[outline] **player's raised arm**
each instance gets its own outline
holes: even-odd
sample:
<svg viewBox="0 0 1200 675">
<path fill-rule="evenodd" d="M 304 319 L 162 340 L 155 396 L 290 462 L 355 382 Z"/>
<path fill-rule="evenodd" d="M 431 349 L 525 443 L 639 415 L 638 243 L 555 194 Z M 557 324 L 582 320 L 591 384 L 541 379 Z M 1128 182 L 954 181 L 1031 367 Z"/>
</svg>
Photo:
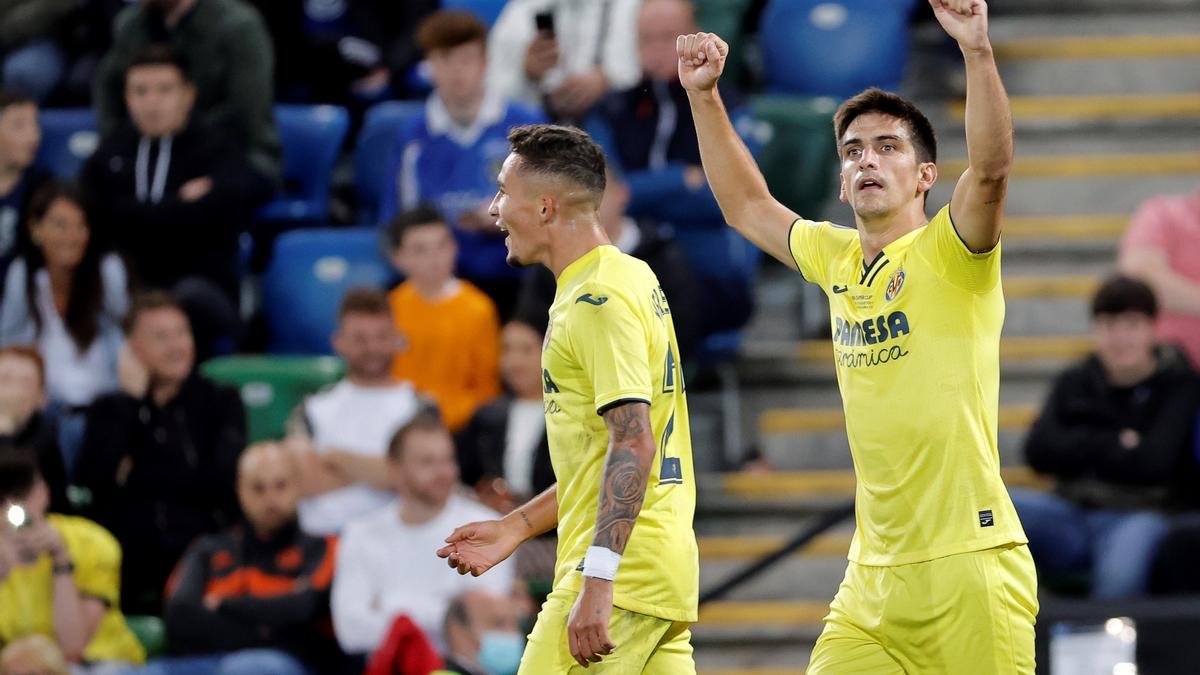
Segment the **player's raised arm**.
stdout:
<svg viewBox="0 0 1200 675">
<path fill-rule="evenodd" d="M 950 36 L 956 40 L 964 56 L 967 77 L 966 124 L 968 167 L 956 184 L 951 203 L 951 216 L 958 234 L 971 251 L 982 252 L 992 249 L 999 240 L 1008 178 L 1013 162 L 1013 137 L 1011 108 L 997 69 L 988 35 L 987 4 L 985 0 L 929 0 L 938 21 Z"/>
<path fill-rule="evenodd" d="M 649 404 L 640 400 L 618 404 L 603 413 L 610 439 L 600 491 L 595 534 L 584 560 L 584 583 L 568 622 L 569 649 L 576 660 L 585 667 L 591 662 L 597 662 L 615 647 L 607 633 L 613 605 L 613 584 L 619 564 L 642 507 L 650 471 L 657 449 L 652 431 Z"/>
<path fill-rule="evenodd" d="M 797 215 L 772 197 L 766 183 L 753 158 L 735 131 L 718 93 L 716 86 L 728 55 L 728 45 L 712 33 L 698 33 L 677 37 L 680 82 L 687 91 L 696 129 L 705 175 L 727 222 L 761 249 L 793 268 L 796 264 L 789 250 L 789 231 Z"/>
</svg>

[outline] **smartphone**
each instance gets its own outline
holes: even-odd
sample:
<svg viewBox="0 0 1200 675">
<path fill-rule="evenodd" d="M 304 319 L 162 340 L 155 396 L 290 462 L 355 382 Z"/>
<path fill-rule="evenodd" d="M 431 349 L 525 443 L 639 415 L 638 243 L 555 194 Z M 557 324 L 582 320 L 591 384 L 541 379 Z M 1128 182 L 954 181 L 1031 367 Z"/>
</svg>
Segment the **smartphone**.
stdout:
<svg viewBox="0 0 1200 675">
<path fill-rule="evenodd" d="M 535 15 L 535 22 L 536 30 L 540 33 L 544 33 L 550 37 L 554 37 L 554 16 L 552 12 L 540 12 Z"/>
</svg>

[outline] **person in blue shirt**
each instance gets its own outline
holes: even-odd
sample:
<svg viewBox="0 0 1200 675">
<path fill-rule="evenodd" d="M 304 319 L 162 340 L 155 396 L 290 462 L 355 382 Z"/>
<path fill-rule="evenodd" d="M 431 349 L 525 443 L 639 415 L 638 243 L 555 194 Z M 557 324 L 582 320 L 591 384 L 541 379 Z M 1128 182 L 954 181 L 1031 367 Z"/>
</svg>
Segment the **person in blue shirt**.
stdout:
<svg viewBox="0 0 1200 675">
<path fill-rule="evenodd" d="M 38 108 L 33 99 L 15 93 L 0 91 L 0 276 L 11 262 L 30 243 L 22 228 L 29 196 L 50 178 L 49 174 L 32 166 L 40 143 L 41 135 L 38 120 Z"/>
<path fill-rule="evenodd" d="M 452 226 L 459 245 L 458 274 L 490 294 L 504 317 L 512 309 L 520 278 L 519 272 L 507 266 L 503 237 L 486 211 L 496 189 L 495 177 L 509 150 L 507 134 L 510 127 L 545 121 L 542 112 L 506 101 L 498 91 L 489 87 L 485 79 L 487 27 L 474 15 L 463 11 L 439 11 L 426 18 L 417 31 L 417 41 L 427 58 L 435 88 L 428 99 L 424 111 L 398 132 L 387 175 L 389 181 L 381 199 L 379 222 L 386 223 L 399 212 L 423 203 L 433 203 Z"/>
</svg>

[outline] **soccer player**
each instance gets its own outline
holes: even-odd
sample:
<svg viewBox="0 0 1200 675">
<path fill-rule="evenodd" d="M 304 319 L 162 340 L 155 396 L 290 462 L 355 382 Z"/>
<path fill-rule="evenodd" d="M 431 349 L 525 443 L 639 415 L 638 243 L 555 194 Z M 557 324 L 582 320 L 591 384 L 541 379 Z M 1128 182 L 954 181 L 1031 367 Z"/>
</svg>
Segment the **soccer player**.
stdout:
<svg viewBox="0 0 1200 675">
<path fill-rule="evenodd" d="M 499 190 L 489 210 L 505 232 L 510 265 L 544 264 L 558 281 L 542 355 L 545 419 L 557 484 L 501 520 L 472 523 L 456 529 L 437 553 L 461 573 L 482 574 L 509 556 L 521 542 L 557 526 L 558 544 L 554 586 L 538 617 L 518 672 L 522 675 L 594 672 L 669 675 L 695 673 L 688 625 L 697 619 L 698 556 L 692 525 L 695 497 L 688 414 L 670 306 L 648 265 L 619 251 L 606 237 L 597 213 L 605 185 L 605 160 L 599 147 L 582 131 L 561 126 L 535 125 L 514 128 L 508 136 L 512 149 L 499 174 Z"/>
<path fill-rule="evenodd" d="M 763 178 L 732 128 L 715 86 L 725 64 L 728 46 L 715 35 L 702 33 L 678 38 L 679 73 L 694 115 L 706 175 L 728 222 L 760 247 L 824 289 L 830 301 L 835 359 L 856 475 L 856 530 L 849 554 L 850 563 L 809 661 L 808 674 L 966 673 L 1007 675 L 1034 672 L 1035 572 L 1023 531 L 1001 478 L 997 446 L 998 350 L 1005 306 L 1000 285 L 1000 228 L 1012 152 L 1011 114 L 987 35 L 987 6 L 983 0 L 931 0 L 938 22 L 958 43 L 967 65 L 966 129 L 969 165 L 958 181 L 950 204 L 928 220 L 924 200 L 938 177 L 934 133 L 929 122 L 909 101 L 872 89 L 847 100 L 835 115 L 842 201 L 852 205 L 858 230 L 802 219 L 772 198 Z"/>
</svg>

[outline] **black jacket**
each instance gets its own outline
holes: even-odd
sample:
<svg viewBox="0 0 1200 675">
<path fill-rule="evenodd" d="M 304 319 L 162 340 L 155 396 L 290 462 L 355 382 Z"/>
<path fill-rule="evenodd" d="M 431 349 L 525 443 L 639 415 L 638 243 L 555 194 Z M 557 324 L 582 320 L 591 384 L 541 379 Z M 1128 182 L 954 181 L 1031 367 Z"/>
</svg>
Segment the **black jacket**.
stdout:
<svg viewBox="0 0 1200 675">
<path fill-rule="evenodd" d="M 50 497 L 49 512 L 71 515 L 74 511 L 67 497 L 67 478 L 63 460 L 58 441 L 58 431 L 56 426 L 48 416 L 41 412 L 35 412 L 26 423 L 11 436 L 0 435 L 0 451 L 9 448 L 22 452 L 32 453 L 32 457 L 36 462 L 40 474 L 49 489 Z"/>
<path fill-rule="evenodd" d="M 245 414 L 237 391 L 192 375 L 175 398 L 161 408 L 147 397 L 140 400 L 118 392 L 97 399 L 90 409 L 75 482 L 92 491 L 92 517 L 115 535 L 124 550 L 122 597 L 125 608 L 139 612 L 155 609 L 170 570 L 197 535 L 215 532 L 235 521 L 238 511 L 234 487 L 237 460 L 246 442 Z M 151 596 L 149 606 L 138 604 Z"/>
<path fill-rule="evenodd" d="M 170 141 L 164 188 L 159 200 L 138 197 L 138 152 L 143 138 L 129 122 L 104 139 L 82 169 L 80 179 L 96 230 L 128 259 L 139 283 L 168 290 L 184 277 L 200 275 L 213 281 L 233 297 L 238 293 L 239 234 L 250 221 L 254 208 L 270 196 L 265 182 L 254 176 L 242 155 L 222 132 L 194 121 Z M 141 175 L 148 194 L 157 176 L 159 158 L 167 147 L 161 139 L 148 139 L 148 157 Z M 186 182 L 203 177 L 212 179 L 212 189 L 202 198 L 189 202 L 180 198 L 180 189 Z"/>
<path fill-rule="evenodd" d="M 698 288 L 688 261 L 682 250 L 665 229 L 648 220 L 637 220 L 642 239 L 631 255 L 647 263 L 658 279 L 669 305 L 682 360 L 695 356 L 701 336 L 701 321 Z M 530 270 L 523 278 L 516 313 L 521 316 L 537 317 L 544 324 L 555 295 L 556 283 L 553 275 L 546 267 L 538 266 Z"/>
<path fill-rule="evenodd" d="M 1196 375 L 1175 348 L 1161 347 L 1157 354 L 1159 368 L 1143 382 L 1132 387 L 1115 387 L 1109 384 L 1099 359 L 1093 356 L 1059 375 L 1042 412 L 1027 438 L 1025 452 L 1031 468 L 1057 478 L 1059 493 L 1081 506 L 1115 508 L 1166 508 L 1194 500 L 1195 459 L 1193 449 L 1200 396 Z M 1118 440 L 1123 429 L 1132 429 L 1140 435 L 1140 444 L 1128 450 Z"/>
<path fill-rule="evenodd" d="M 506 449 L 509 414 L 513 401 L 512 395 L 506 394 L 477 410 L 467 425 L 460 433 L 457 442 L 461 481 L 465 484 L 473 486 L 486 476 L 500 477 L 504 476 L 504 460 Z M 554 483 L 556 479 L 551 463 L 547 439 L 544 434 L 534 457 L 531 481 L 533 493 L 538 494 Z"/>
</svg>

